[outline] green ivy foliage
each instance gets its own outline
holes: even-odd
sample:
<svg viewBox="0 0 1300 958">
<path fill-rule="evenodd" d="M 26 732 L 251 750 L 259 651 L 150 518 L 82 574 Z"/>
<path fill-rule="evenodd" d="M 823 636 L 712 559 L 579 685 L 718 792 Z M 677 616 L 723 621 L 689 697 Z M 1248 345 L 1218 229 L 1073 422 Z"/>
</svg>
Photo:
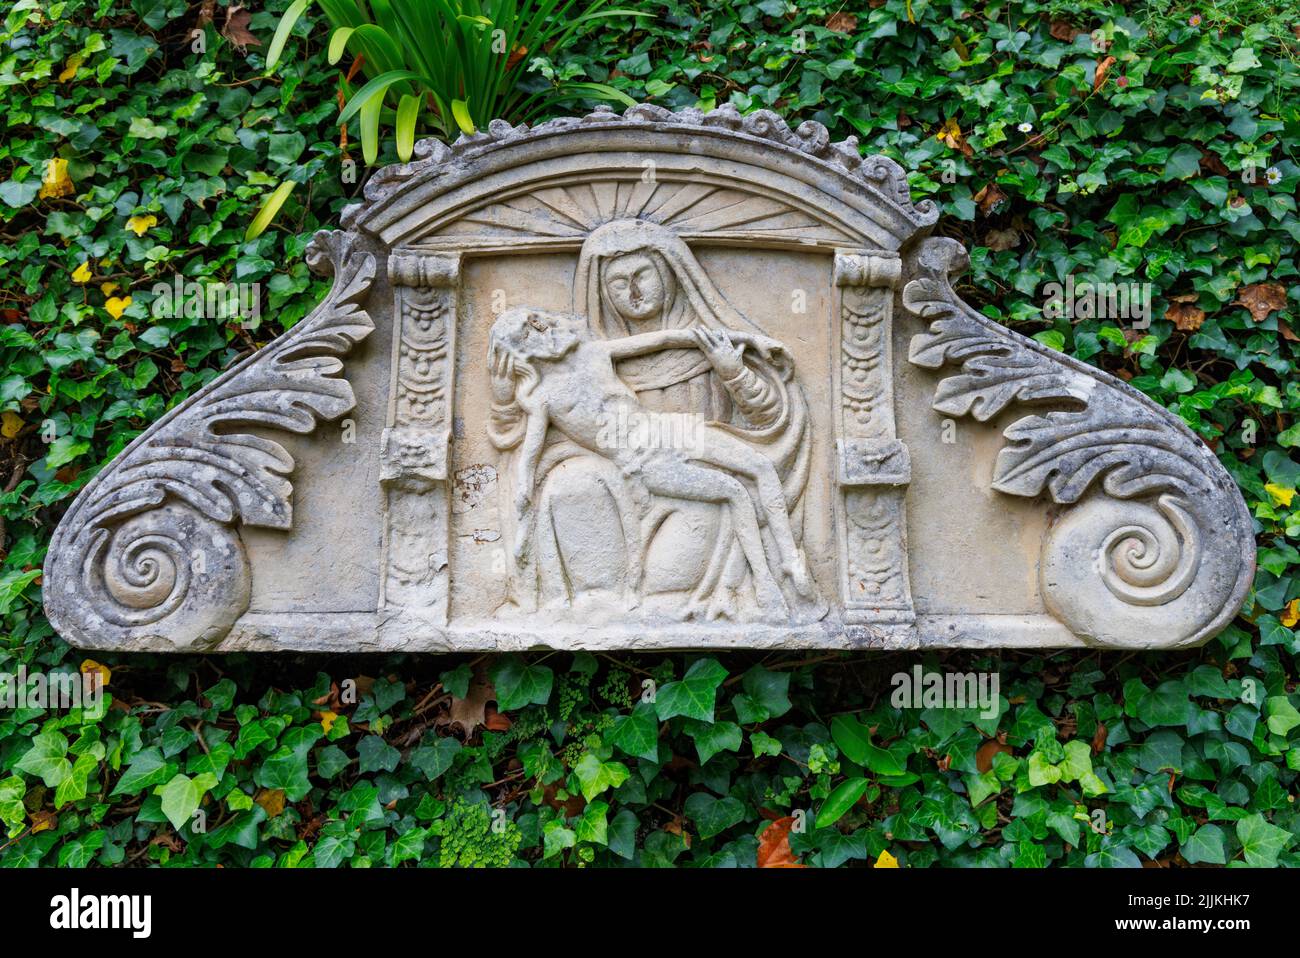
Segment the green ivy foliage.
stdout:
<svg viewBox="0 0 1300 958">
<path fill-rule="evenodd" d="M 98 710 L 0 709 L 0 865 L 453 866 L 753 866 L 788 834 L 788 859 L 807 865 L 1137 866 L 1146 863 L 1274 866 L 1300 864 L 1300 695 L 1296 691 L 1300 586 L 1300 387 L 1297 344 L 1297 10 L 1292 2 L 1084 2 L 879 0 L 822 7 L 804 3 L 629 3 L 654 17 L 600 26 L 562 57 L 535 50 L 529 84 L 587 79 L 669 107 L 774 109 L 793 122 L 814 119 L 911 169 L 913 191 L 941 204 L 941 230 L 966 242 L 974 263 L 962 295 L 1013 328 L 1118 375 L 1184 417 L 1231 469 L 1257 521 L 1259 572 L 1243 616 L 1204 649 L 1174 654 L 962 652 L 926 656 L 928 670 L 998 672 L 997 713 L 891 705 L 890 675 L 913 667 L 916 656 L 819 654 L 449 656 L 104 656 L 110 695 Z M 0 671 L 74 672 L 97 667 L 55 637 L 40 612 L 39 571 L 51 528 L 75 491 L 153 419 L 303 316 L 324 291 L 302 264 L 306 241 L 360 191 L 341 176 L 348 151 L 336 125 L 339 72 L 326 65 L 323 24 L 298 28 L 284 67 L 270 78 L 242 29 L 267 43 L 286 2 L 272 0 L 239 29 L 183 0 L 20 0 L 4 15 L 0 65 L 6 135 L 0 143 L 0 548 Z M 1067 278 L 1153 283 L 1151 324 L 1045 315 L 1043 286 Z M 200 317 L 155 310 L 154 285 L 180 274 L 193 283 L 261 283 L 262 315 Z M 271 229 L 246 241 L 246 227 L 278 182 L 297 183 Z"/>
</svg>

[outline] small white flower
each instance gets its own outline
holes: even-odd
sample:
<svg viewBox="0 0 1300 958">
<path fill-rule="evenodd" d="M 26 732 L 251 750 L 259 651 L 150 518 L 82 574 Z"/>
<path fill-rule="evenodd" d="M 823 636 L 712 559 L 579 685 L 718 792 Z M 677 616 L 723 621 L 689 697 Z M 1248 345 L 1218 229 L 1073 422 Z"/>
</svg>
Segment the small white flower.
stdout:
<svg viewBox="0 0 1300 958">
<path fill-rule="evenodd" d="M 1018 125 L 1018 131 L 1024 134 L 1030 133 L 1033 129 L 1033 124 L 1029 122 L 1023 122 Z"/>
<path fill-rule="evenodd" d="M 1282 173 L 1276 166 L 1270 167 L 1264 173 L 1269 184 L 1277 184 L 1282 178 Z"/>
</svg>

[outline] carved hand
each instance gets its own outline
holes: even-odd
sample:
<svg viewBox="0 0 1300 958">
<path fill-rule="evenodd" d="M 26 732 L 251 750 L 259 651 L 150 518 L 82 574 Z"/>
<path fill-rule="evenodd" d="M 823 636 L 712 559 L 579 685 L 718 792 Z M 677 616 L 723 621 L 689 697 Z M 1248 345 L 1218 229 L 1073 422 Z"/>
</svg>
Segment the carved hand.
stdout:
<svg viewBox="0 0 1300 958">
<path fill-rule="evenodd" d="M 730 336 L 726 330 L 698 326 L 692 330 L 701 350 L 706 356 L 716 372 L 725 379 L 732 379 L 744 369 L 742 358 L 743 347 L 733 344 Z"/>
<path fill-rule="evenodd" d="M 514 360 L 508 353 L 501 351 L 495 355 L 491 372 L 491 385 L 493 401 L 500 406 L 511 402 L 515 395 L 514 376 Z"/>
<path fill-rule="evenodd" d="M 785 347 L 781 342 L 775 339 L 759 334 L 754 334 L 749 336 L 750 344 L 763 358 L 770 360 L 774 352 L 785 352 Z"/>
</svg>

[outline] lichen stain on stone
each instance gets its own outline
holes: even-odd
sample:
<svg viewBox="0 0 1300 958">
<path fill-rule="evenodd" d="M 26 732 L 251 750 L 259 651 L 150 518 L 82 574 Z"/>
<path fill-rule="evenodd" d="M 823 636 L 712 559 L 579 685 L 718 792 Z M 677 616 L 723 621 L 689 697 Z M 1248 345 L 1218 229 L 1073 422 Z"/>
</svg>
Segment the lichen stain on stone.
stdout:
<svg viewBox="0 0 1300 958">
<path fill-rule="evenodd" d="M 497 480 L 497 471 L 493 466 L 484 464 L 474 464 L 455 471 L 453 476 L 454 492 L 454 499 L 463 504 L 465 508 L 471 509 L 479 505 L 489 493 Z"/>
</svg>

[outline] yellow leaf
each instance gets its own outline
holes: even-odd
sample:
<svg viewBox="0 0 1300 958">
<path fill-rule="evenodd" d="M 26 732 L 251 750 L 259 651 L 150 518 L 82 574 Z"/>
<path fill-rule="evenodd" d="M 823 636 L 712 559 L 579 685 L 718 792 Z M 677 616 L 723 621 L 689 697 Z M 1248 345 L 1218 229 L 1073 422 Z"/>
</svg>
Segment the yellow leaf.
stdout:
<svg viewBox="0 0 1300 958">
<path fill-rule="evenodd" d="M 331 730 L 334 723 L 338 717 L 337 713 L 330 711 L 322 711 L 320 720 L 324 732 L 328 734 Z"/>
<path fill-rule="evenodd" d="M 114 319 L 120 319 L 124 312 L 131 305 L 132 299 L 129 295 L 125 297 L 112 297 L 107 300 L 105 304 L 105 309 L 112 315 Z"/>
<path fill-rule="evenodd" d="M 113 295 L 119 288 L 119 284 L 115 282 L 106 282 L 100 285 L 100 289 L 104 296 L 107 297 Z"/>
<path fill-rule="evenodd" d="M 7 439 L 13 439 L 23 428 L 24 422 L 21 417 L 11 411 L 4 411 L 0 416 L 0 435 Z"/>
<path fill-rule="evenodd" d="M 964 149 L 965 143 L 962 132 L 956 119 L 946 119 L 943 125 L 936 134 L 936 138 L 940 140 L 947 146 L 954 149 Z"/>
<path fill-rule="evenodd" d="M 68 174 L 68 161 L 57 156 L 47 161 L 41 187 L 38 193 L 39 198 L 55 198 L 65 196 L 75 192 L 75 188 Z"/>
<path fill-rule="evenodd" d="M 107 686 L 111 678 L 111 671 L 108 667 L 97 662 L 91 659 L 85 659 L 80 666 L 80 671 L 83 675 L 88 674 L 97 674 L 99 678 L 99 683 L 100 687 Z"/>
<path fill-rule="evenodd" d="M 900 868 L 898 860 L 889 852 L 886 850 L 881 852 L 879 857 L 872 867 L 876 868 Z"/>
<path fill-rule="evenodd" d="M 157 224 L 157 219 L 154 215 L 134 215 L 127 220 L 125 227 L 135 233 L 138 237 L 142 237 L 151 227 Z"/>
<path fill-rule="evenodd" d="M 1265 485 L 1265 490 L 1273 500 L 1274 504 L 1289 508 L 1296 493 L 1296 489 L 1271 483 Z"/>
<path fill-rule="evenodd" d="M 88 262 L 84 262 L 74 270 L 71 275 L 72 279 L 77 283 L 83 284 L 89 281 L 92 275 L 89 266 Z"/>
<path fill-rule="evenodd" d="M 283 812 L 286 802 L 286 795 L 283 789 L 264 789 L 260 790 L 253 800 L 264 809 L 270 818 L 274 818 Z"/>
<path fill-rule="evenodd" d="M 68 59 L 64 70 L 58 75 L 58 82 L 66 82 L 75 78 L 77 74 L 78 70 L 84 59 L 82 55 L 78 54 L 74 54 Z"/>
<path fill-rule="evenodd" d="M 1283 625 L 1288 628 L 1292 628 L 1300 623 L 1300 598 L 1290 600 L 1280 616 L 1280 620 Z"/>
</svg>

